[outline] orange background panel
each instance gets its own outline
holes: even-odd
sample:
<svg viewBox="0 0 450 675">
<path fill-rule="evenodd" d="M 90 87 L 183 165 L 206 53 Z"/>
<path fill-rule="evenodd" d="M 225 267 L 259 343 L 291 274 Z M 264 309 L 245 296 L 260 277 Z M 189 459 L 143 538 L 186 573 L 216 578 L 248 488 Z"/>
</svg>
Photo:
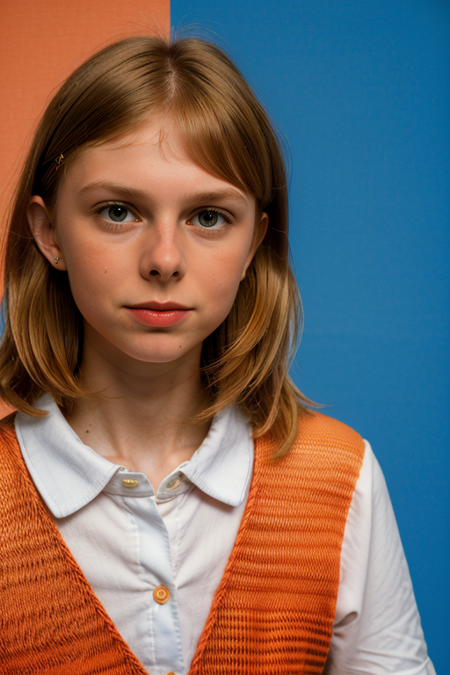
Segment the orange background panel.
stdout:
<svg viewBox="0 0 450 675">
<path fill-rule="evenodd" d="M 108 44 L 133 35 L 157 35 L 168 37 L 170 33 L 170 0 L 75 0 L 0 0 L 0 22 L 2 37 L 0 44 L 0 77 L 2 96 L 2 103 L 0 107 L 0 146 L 2 160 L 0 164 L 0 234 L 6 226 L 6 215 L 31 138 L 44 109 L 59 86 L 68 75 L 89 56 Z M 6 413 L 6 408 L 0 401 L 0 418 Z"/>
<path fill-rule="evenodd" d="M 3 228 L 5 221 L 5 211 L 12 195 L 23 160 L 38 121 L 51 97 L 65 78 L 88 57 L 111 42 L 133 35 L 146 34 L 168 37 L 170 32 L 170 0 L 76 0 L 0 0 L 0 22 L 2 33 L 0 44 L 0 78 L 2 94 L 2 104 L 0 108 L 0 144 L 2 159 L 0 166 L 0 215 Z"/>
</svg>

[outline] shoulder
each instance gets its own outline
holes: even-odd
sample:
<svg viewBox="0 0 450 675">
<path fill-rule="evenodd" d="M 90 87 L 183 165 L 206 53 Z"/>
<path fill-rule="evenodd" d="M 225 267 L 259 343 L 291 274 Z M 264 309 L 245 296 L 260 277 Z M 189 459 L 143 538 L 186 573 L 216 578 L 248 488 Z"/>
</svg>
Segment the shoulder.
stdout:
<svg viewBox="0 0 450 675">
<path fill-rule="evenodd" d="M 258 482 L 259 495 L 262 501 L 275 502 L 281 518 L 286 518 L 297 531 L 306 531 L 319 539 L 324 532 L 334 532 L 336 549 L 340 551 L 348 514 L 363 463 L 366 444 L 360 435 L 350 427 L 334 419 L 319 413 L 300 414 L 297 437 L 288 453 L 279 459 L 272 459 L 278 446 L 274 440 L 264 436 L 255 443 L 255 476 Z M 335 559 L 337 570 L 339 575 L 339 560 Z"/>
<path fill-rule="evenodd" d="M 347 485 L 348 495 L 352 494 L 361 471 L 366 445 L 362 437 L 350 427 L 337 420 L 317 412 L 300 412 L 297 437 L 288 453 L 279 459 L 271 459 L 277 451 L 277 443 L 271 436 L 259 438 L 255 447 L 255 456 L 257 464 L 266 465 L 271 475 L 279 474 L 280 480 L 285 480 L 289 476 L 295 477 L 296 484 L 304 480 L 309 484 L 327 486 L 326 490 Z"/>
<path fill-rule="evenodd" d="M 354 452 L 362 457 L 364 453 L 365 443 L 360 434 L 350 427 L 340 421 L 317 412 L 302 412 L 299 416 L 299 422 L 297 438 L 294 444 L 293 449 L 306 446 L 314 446 L 318 451 L 323 453 L 341 451 Z"/>
<path fill-rule="evenodd" d="M 301 442 L 307 438 L 313 436 L 332 443 L 339 443 L 361 445 L 365 444 L 359 433 L 349 426 L 336 419 L 315 411 L 309 412 L 299 414 L 299 428 L 297 440 Z"/>
<path fill-rule="evenodd" d="M 340 421 L 317 412 L 304 410 L 299 410 L 298 428 L 296 437 L 289 452 L 278 460 L 291 461 L 298 458 L 313 454 L 328 461 L 331 456 L 346 455 L 352 455 L 358 458 L 362 462 L 364 455 L 366 444 L 358 432 Z M 269 433 L 257 440 L 260 450 L 269 457 L 275 457 L 278 448 L 276 439 Z"/>
</svg>

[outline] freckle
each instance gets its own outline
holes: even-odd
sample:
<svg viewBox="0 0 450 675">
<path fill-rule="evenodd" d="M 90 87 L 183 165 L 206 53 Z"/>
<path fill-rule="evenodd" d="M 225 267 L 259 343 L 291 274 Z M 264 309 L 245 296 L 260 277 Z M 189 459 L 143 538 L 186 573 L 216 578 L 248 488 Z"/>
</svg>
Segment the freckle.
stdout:
<svg viewBox="0 0 450 675">
<path fill-rule="evenodd" d="M 107 269 L 105 266 L 104 272 L 107 273 Z"/>
<path fill-rule="evenodd" d="M 86 430 L 86 433 L 89 433 L 89 430 Z"/>
</svg>

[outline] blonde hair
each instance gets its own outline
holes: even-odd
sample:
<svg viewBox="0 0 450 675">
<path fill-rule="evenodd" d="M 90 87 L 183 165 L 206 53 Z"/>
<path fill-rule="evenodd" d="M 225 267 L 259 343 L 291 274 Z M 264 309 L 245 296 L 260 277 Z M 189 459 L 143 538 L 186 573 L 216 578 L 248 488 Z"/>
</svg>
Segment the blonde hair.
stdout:
<svg viewBox="0 0 450 675">
<path fill-rule="evenodd" d="M 306 411 L 311 402 L 300 393 L 287 374 L 299 334 L 302 315 L 297 285 L 289 264 L 287 186 L 282 152 L 268 117 L 235 65 L 216 45 L 194 38 L 184 38 L 170 44 L 159 38 L 135 37 L 113 44 L 90 58 L 69 77 L 49 105 L 38 128 L 18 186 L 10 220 L 5 265 L 6 317 L 0 360 L 0 396 L 10 404 L 32 416 L 45 414 L 32 405 L 40 394 L 48 390 L 60 406 L 68 408 L 77 398 L 90 395 L 81 388 L 78 373 L 82 344 L 82 318 L 73 300 L 66 272 L 55 271 L 36 246 L 25 215 L 33 193 L 41 196 L 52 214 L 55 207 L 62 175 L 83 149 L 123 135 L 151 115 L 163 112 L 171 117 L 181 131 L 194 161 L 211 173 L 255 196 L 260 214 L 264 211 L 269 215 L 269 229 L 241 283 L 229 317 L 204 342 L 202 354 L 202 379 L 210 394 L 210 404 L 200 415 L 204 421 L 234 402 L 249 414 L 255 438 L 269 432 L 279 441 L 278 457 L 287 452 L 296 436 L 299 412 Z M 59 169 L 57 160 L 62 152 L 64 165 Z"/>
</svg>

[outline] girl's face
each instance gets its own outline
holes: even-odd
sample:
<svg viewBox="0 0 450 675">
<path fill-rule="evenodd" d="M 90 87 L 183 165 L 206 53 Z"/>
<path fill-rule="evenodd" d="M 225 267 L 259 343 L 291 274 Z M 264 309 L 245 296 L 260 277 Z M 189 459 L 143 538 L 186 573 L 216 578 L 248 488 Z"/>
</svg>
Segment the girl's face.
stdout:
<svg viewBox="0 0 450 675">
<path fill-rule="evenodd" d="M 166 130 L 167 143 L 160 141 L 161 125 L 149 120 L 121 139 L 85 149 L 69 168 L 61 186 L 53 224 L 49 219 L 41 198 L 33 196 L 29 211 L 29 219 L 37 244 L 55 269 L 67 270 L 74 299 L 84 319 L 85 346 L 88 342 L 97 353 L 106 353 L 148 363 L 172 362 L 185 357 L 199 359 L 203 340 L 221 324 L 231 309 L 241 280 L 267 228 L 267 215 L 258 216 L 254 197 L 207 172 L 189 158 L 181 137 L 173 127 Z"/>
</svg>

